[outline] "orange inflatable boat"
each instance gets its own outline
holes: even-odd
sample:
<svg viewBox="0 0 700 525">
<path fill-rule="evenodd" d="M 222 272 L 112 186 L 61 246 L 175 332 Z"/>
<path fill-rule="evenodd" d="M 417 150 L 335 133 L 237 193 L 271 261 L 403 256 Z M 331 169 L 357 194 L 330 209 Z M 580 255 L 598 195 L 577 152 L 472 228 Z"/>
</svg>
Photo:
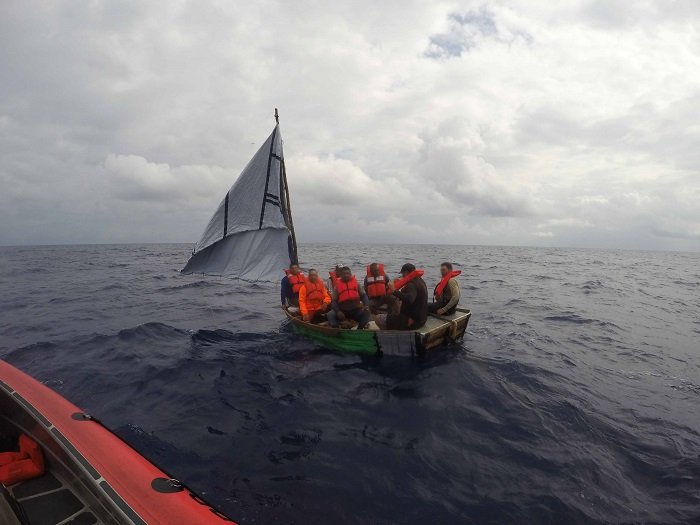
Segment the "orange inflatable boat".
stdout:
<svg viewBox="0 0 700 525">
<path fill-rule="evenodd" d="M 7 461 L 26 460 L 22 455 L 28 456 L 27 447 L 37 445 L 43 458 L 43 468 L 35 471 L 28 469 L 19 477 L 29 478 L 6 487 L 0 484 L 0 523 L 11 525 L 68 523 L 78 525 L 106 524 L 151 525 L 189 525 L 232 524 L 231 520 L 211 507 L 177 480 L 171 478 L 98 422 L 49 388 L 5 362 L 0 360 L 0 443 L 17 443 L 22 436 L 24 450 L 5 450 Z M 18 478 L 8 478 L 11 483 Z"/>
</svg>

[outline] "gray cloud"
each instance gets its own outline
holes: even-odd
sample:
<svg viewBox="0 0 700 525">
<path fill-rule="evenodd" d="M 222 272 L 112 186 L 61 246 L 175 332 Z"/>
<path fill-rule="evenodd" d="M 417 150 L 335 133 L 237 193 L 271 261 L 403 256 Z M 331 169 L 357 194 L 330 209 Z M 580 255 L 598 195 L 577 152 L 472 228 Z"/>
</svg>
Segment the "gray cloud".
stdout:
<svg viewBox="0 0 700 525">
<path fill-rule="evenodd" d="M 641 26 L 652 30 L 661 21 L 675 21 L 688 22 L 692 19 L 700 17 L 700 4 L 693 0 L 674 0 L 666 2 L 660 2 L 652 0 L 639 1 L 632 3 L 619 0 L 590 0 L 585 2 L 581 2 L 579 10 L 575 14 L 595 26 L 605 29 L 621 29 Z"/>
<path fill-rule="evenodd" d="M 523 217 L 532 215 L 534 211 L 527 188 L 520 185 L 519 181 L 502 176 L 495 167 L 484 159 L 483 152 L 485 145 L 483 138 L 476 130 L 470 129 L 469 124 L 458 119 L 452 119 L 442 123 L 436 130 L 421 135 L 422 144 L 418 152 L 418 159 L 415 169 L 416 176 L 438 192 L 444 199 L 454 204 L 460 212 L 464 214 L 491 217 Z"/>
<path fill-rule="evenodd" d="M 698 250 L 700 150 L 698 146 L 700 41 L 692 23 L 700 14 L 698 3 L 647 1 L 634 4 L 581 1 L 558 5 L 542 1 L 507 8 L 500 2 L 468 2 L 458 7 L 412 1 L 319 6 L 269 1 L 250 9 L 207 2 L 168 3 L 152 1 L 72 3 L 65 1 L 0 3 L 0 231 L 0 243 L 195 241 L 221 197 L 272 128 L 271 109 L 280 106 L 295 220 L 300 240 L 334 240 L 342 224 L 347 240 L 572 245 Z"/>
</svg>

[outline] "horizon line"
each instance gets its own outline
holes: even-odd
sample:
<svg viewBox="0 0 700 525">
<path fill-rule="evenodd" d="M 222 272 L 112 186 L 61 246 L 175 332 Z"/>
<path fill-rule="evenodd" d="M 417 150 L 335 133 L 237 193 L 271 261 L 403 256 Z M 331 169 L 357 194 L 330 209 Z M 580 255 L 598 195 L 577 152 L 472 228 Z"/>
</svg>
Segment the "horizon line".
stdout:
<svg viewBox="0 0 700 525">
<path fill-rule="evenodd" d="M 314 242 L 301 242 L 300 245 L 326 245 L 330 244 L 345 245 L 396 246 L 438 246 L 471 247 L 510 248 L 527 248 L 550 249 L 617 251 L 698 254 L 700 250 L 661 249 L 657 248 L 635 248 L 621 247 L 617 248 L 565 245 L 552 246 L 540 245 L 483 244 L 429 243 L 425 242 L 411 243 L 381 242 L 365 242 L 361 241 L 345 242 L 312 241 Z M 133 246 L 156 245 L 196 245 L 192 242 L 84 242 L 78 243 L 32 244 L 0 244 L 0 248 L 36 248 L 94 246 Z"/>
</svg>

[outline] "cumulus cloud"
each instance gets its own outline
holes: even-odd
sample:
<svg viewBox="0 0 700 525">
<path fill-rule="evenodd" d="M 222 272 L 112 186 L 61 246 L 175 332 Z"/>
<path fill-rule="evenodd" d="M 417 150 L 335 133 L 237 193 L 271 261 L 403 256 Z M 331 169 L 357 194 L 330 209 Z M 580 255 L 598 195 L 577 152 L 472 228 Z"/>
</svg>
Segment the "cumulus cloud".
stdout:
<svg viewBox="0 0 700 525">
<path fill-rule="evenodd" d="M 446 200 L 451 202 L 459 213 L 496 217 L 517 217 L 530 215 L 535 212 L 530 200 L 531 191 L 515 177 L 502 176 L 495 167 L 484 159 L 485 142 L 478 131 L 456 118 L 441 123 L 436 129 L 427 132 L 421 136 L 423 143 L 419 149 L 415 172 L 421 181 L 425 181 L 427 187 L 435 190 Z"/>
<path fill-rule="evenodd" d="M 700 18 L 698 2 L 645 0 L 634 4 L 583 0 L 552 4 L 542 0 L 520 5 L 494 0 L 454 2 L 342 2 L 322 7 L 312 3 L 263 2 L 247 8 L 219 2 L 97 1 L 84 5 L 62 0 L 55 2 L 3 2 L 0 6 L 0 178 L 0 243 L 195 241 L 224 193 L 272 128 L 271 109 L 278 106 L 299 240 L 349 240 L 570 245 L 699 250 L 700 90 L 700 39 L 695 28 Z"/>
<path fill-rule="evenodd" d="M 176 207 L 202 197 L 206 199 L 218 191 L 222 193 L 219 181 L 234 178 L 234 172 L 215 166 L 198 165 L 172 167 L 165 163 L 154 163 L 136 155 L 120 155 L 110 154 L 104 161 L 101 172 L 105 179 L 104 183 L 110 195 L 124 201 L 144 201 L 167 202 Z"/>
<path fill-rule="evenodd" d="M 287 162 L 294 167 L 296 174 L 293 179 L 292 197 L 295 203 L 300 203 L 305 206 L 334 208 L 338 206 L 348 208 L 368 207 L 390 209 L 398 209 L 410 201 L 410 193 L 402 187 L 397 179 L 373 179 L 359 167 L 349 160 L 335 157 L 333 154 L 323 158 L 309 155 L 293 155 Z"/>
</svg>

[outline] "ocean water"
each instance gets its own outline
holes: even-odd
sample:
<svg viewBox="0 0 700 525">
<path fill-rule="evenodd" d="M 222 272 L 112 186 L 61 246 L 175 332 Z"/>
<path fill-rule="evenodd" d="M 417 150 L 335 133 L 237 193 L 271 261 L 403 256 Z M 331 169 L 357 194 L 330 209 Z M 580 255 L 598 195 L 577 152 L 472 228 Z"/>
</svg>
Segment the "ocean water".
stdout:
<svg viewBox="0 0 700 525">
<path fill-rule="evenodd" d="M 438 350 L 422 359 L 368 358 L 331 352 L 293 332 L 281 316 L 277 286 L 178 274 L 188 256 L 191 245 L 0 247 L 0 356 L 34 376 L 98 418 L 140 452 L 240 523 L 370 524 L 543 523 L 700 523 L 700 254 L 499 247 L 301 245 L 302 265 L 326 269 L 340 260 L 359 272 L 369 260 L 380 260 L 394 274 L 406 260 L 426 269 L 428 285 L 435 285 L 438 263 L 451 259 L 461 270 L 462 303 L 474 312 L 463 344 Z"/>
</svg>

